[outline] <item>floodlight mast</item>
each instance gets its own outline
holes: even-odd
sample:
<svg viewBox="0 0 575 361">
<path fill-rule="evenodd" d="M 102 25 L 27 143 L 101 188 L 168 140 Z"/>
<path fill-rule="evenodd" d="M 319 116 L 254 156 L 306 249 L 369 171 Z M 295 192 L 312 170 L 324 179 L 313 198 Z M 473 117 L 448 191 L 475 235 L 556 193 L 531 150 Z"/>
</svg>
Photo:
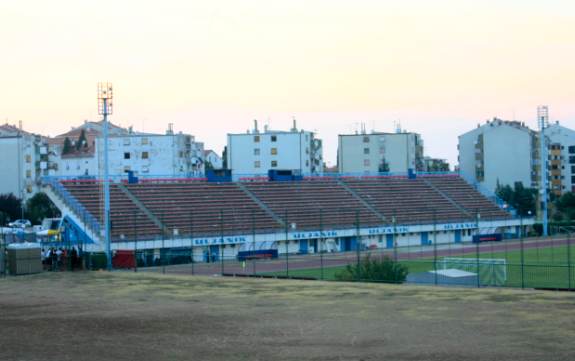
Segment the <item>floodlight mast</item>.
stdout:
<svg viewBox="0 0 575 361">
<path fill-rule="evenodd" d="M 548 158 L 548 149 L 545 134 L 545 130 L 549 125 L 549 119 L 548 106 L 542 105 L 537 108 L 538 125 L 540 132 L 540 184 L 539 189 L 541 213 L 541 217 L 543 228 L 543 236 L 548 236 L 548 205 L 547 207 L 548 199 L 548 168 L 547 164 Z"/>
<path fill-rule="evenodd" d="M 104 232 L 106 252 L 107 266 L 108 271 L 112 271 L 111 246 L 111 232 L 110 209 L 110 187 L 109 170 L 108 147 L 108 138 L 109 132 L 108 115 L 112 114 L 113 106 L 112 102 L 113 96 L 113 88 L 111 83 L 105 82 L 107 83 L 98 83 L 98 111 L 103 117 L 104 167 L 103 183 L 104 187 L 104 224 L 105 222 Z"/>
</svg>

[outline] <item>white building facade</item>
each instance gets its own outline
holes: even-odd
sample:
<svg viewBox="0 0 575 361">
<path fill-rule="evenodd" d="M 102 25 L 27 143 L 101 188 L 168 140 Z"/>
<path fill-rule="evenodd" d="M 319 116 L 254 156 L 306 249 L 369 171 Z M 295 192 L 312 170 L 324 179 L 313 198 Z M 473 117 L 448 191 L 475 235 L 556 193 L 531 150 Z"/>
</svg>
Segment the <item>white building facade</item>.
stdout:
<svg viewBox="0 0 575 361">
<path fill-rule="evenodd" d="M 253 130 L 243 134 L 228 134 L 226 155 L 228 168 L 232 170 L 234 179 L 244 176 L 266 176 L 269 170 L 295 170 L 304 175 L 317 175 L 323 172 L 322 140 L 316 138 L 313 132 L 298 130 L 295 126 L 289 131 L 276 131 L 265 129 L 262 133 L 258 130 L 256 125 Z"/>
<path fill-rule="evenodd" d="M 204 144 L 196 141 L 194 136 L 181 133 L 174 133 L 171 128 L 164 134 L 151 134 L 141 133 L 111 125 L 111 131 L 108 139 L 109 151 L 109 174 L 113 177 L 125 177 L 128 171 L 133 171 L 135 176 L 148 177 L 197 177 L 204 175 Z M 51 143 L 50 176 L 75 177 L 84 176 L 102 178 L 104 173 L 104 157 L 103 152 L 104 146 L 101 123 L 86 122 L 80 127 L 74 129 L 70 132 L 57 137 Z M 65 138 L 71 139 L 72 151 L 65 153 L 63 149 L 63 142 Z M 83 129 L 86 139 L 86 145 L 75 146 Z"/>
<path fill-rule="evenodd" d="M 206 164 L 210 164 L 214 169 L 219 169 L 223 168 L 223 162 L 222 157 L 220 157 L 217 153 L 212 150 L 205 150 L 204 153 L 204 159 Z"/>
<path fill-rule="evenodd" d="M 367 174 L 386 172 L 397 173 L 407 173 L 409 169 L 416 171 L 424 171 L 423 152 L 423 140 L 419 134 L 406 132 L 390 133 L 372 132 L 372 133 L 341 135 L 338 136 L 338 170 L 340 173 Z"/>
<path fill-rule="evenodd" d="M 47 166 L 48 164 L 48 145 L 45 137 L 26 132 L 14 126 L 6 125 L 0 126 L 0 194 L 6 194 L 11 193 L 21 199 L 26 200 L 33 196 L 39 189 L 39 181 L 41 177 L 48 174 Z"/>
<path fill-rule="evenodd" d="M 202 176 L 204 172 L 203 153 L 203 143 L 195 142 L 194 136 L 179 133 L 177 134 L 155 135 L 129 135 L 109 138 L 109 172 L 111 176 L 121 176 L 132 170 L 136 176 L 145 177 L 180 177 L 185 178 Z M 103 138 L 97 138 L 96 153 L 98 157 L 98 175 L 104 175 L 103 167 L 104 163 L 103 154 Z"/>
<path fill-rule="evenodd" d="M 549 160 L 548 168 L 550 191 L 559 196 L 566 192 L 571 192 L 575 191 L 575 131 L 560 125 L 559 122 L 556 122 L 545 129 L 545 133 L 547 141 Z"/>
<path fill-rule="evenodd" d="M 508 185 L 513 187 L 515 183 L 520 182 L 526 187 L 537 187 L 539 170 L 538 150 L 538 134 L 527 127 L 523 123 L 515 121 L 506 121 L 496 118 L 458 137 L 459 168 L 462 175 L 469 180 L 483 186 L 491 192 L 495 192 L 498 184 L 502 186 Z"/>
</svg>

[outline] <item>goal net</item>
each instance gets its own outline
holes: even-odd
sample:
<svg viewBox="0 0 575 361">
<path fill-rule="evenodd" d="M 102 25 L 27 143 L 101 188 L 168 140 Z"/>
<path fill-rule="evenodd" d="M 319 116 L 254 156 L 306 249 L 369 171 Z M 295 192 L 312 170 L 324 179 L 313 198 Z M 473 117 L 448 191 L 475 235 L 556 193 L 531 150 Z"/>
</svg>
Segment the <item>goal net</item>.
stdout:
<svg viewBox="0 0 575 361">
<path fill-rule="evenodd" d="M 495 286 L 504 286 L 507 280 L 507 263 L 506 259 L 468 258 L 445 257 L 438 262 L 438 268 L 445 270 L 450 269 L 455 269 L 473 273 L 479 276 L 480 285 Z"/>
</svg>

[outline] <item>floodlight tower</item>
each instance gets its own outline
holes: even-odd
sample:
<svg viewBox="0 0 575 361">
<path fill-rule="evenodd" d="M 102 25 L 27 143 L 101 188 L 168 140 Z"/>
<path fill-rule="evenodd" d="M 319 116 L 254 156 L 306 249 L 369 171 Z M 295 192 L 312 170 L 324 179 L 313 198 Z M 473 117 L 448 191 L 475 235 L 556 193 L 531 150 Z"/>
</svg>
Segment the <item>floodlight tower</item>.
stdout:
<svg viewBox="0 0 575 361">
<path fill-rule="evenodd" d="M 108 115 L 112 114 L 113 108 L 112 100 L 113 98 L 113 90 L 112 83 L 98 83 L 98 113 L 103 116 L 104 166 L 104 178 L 103 182 L 104 188 L 104 219 L 105 227 L 104 231 L 107 263 L 108 272 L 112 270 L 111 250 L 111 234 L 110 211 L 110 187 L 109 170 L 108 147 L 108 135 L 109 131 L 108 120 Z"/>
<path fill-rule="evenodd" d="M 547 163 L 548 165 L 548 149 L 545 134 L 545 130 L 549 125 L 549 119 L 548 106 L 542 105 L 537 107 L 537 115 L 540 134 L 540 183 L 539 190 L 541 214 L 543 229 L 543 236 L 548 236 L 548 210 L 547 206 L 548 198 L 548 178 L 547 174 L 548 170 Z"/>
</svg>

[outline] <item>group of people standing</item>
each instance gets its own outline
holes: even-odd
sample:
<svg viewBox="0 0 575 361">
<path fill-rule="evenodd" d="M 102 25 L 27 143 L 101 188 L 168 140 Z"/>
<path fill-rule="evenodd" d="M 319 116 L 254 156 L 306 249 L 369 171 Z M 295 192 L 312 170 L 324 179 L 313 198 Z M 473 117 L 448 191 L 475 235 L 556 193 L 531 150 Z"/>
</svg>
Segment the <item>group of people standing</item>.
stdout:
<svg viewBox="0 0 575 361">
<path fill-rule="evenodd" d="M 70 248 L 58 247 L 51 247 L 46 249 L 42 248 L 42 262 L 46 270 L 55 271 L 71 270 L 82 269 L 82 258 L 83 254 L 81 247 L 74 246 Z"/>
</svg>

